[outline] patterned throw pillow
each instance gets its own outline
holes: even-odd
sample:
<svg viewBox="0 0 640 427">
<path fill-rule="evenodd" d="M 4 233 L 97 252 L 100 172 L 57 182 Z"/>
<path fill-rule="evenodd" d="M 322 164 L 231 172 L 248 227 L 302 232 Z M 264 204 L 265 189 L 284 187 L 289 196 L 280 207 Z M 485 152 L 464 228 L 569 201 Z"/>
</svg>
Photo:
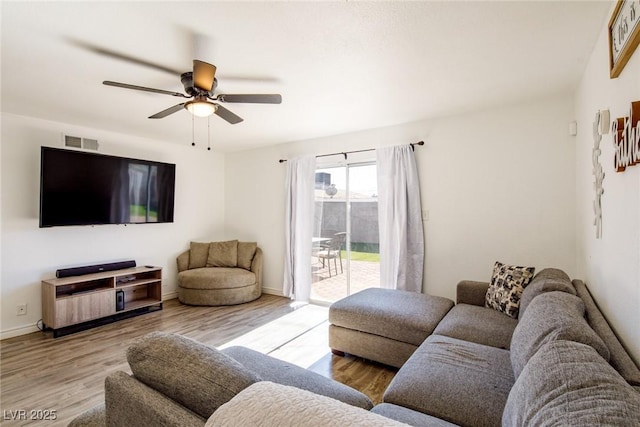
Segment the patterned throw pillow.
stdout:
<svg viewBox="0 0 640 427">
<path fill-rule="evenodd" d="M 506 265 L 497 261 L 494 266 L 492 277 L 485 298 L 485 306 L 499 311 L 513 318 L 518 318 L 520 300 L 523 290 L 530 282 L 534 274 L 535 268 L 531 267 L 516 266 Z"/>
</svg>

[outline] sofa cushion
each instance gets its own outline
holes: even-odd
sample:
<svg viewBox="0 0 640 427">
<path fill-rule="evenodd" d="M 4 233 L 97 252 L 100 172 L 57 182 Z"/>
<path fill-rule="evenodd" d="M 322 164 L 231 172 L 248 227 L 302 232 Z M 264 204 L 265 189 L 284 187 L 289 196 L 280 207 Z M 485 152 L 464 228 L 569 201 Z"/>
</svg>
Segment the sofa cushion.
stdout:
<svg viewBox="0 0 640 427">
<path fill-rule="evenodd" d="M 542 293 L 554 291 L 561 291 L 576 295 L 576 291 L 568 275 L 561 270 L 552 268 L 546 268 L 537 273 L 526 288 L 524 290 L 521 297 L 518 318 L 522 318 L 523 314 L 530 303 L 536 296 Z"/>
<path fill-rule="evenodd" d="M 236 360 L 243 366 L 251 370 L 265 380 L 302 389 L 338 400 L 367 410 L 373 407 L 371 400 L 365 395 L 352 388 L 311 371 L 250 349 L 245 347 L 234 346 L 226 348 L 222 352 Z"/>
<path fill-rule="evenodd" d="M 429 427 L 455 427 L 456 425 L 432 416 L 400 406 L 387 403 L 382 403 L 375 406 L 371 411 L 372 412 L 386 417 L 412 426 Z"/>
<path fill-rule="evenodd" d="M 66 427 L 106 427 L 106 410 L 105 405 L 106 404 L 102 403 L 82 413 L 71 421 Z"/>
<path fill-rule="evenodd" d="M 313 427 L 338 426 L 401 427 L 406 425 L 360 408 L 348 405 L 333 399 L 304 390 L 271 382 L 263 381 L 247 388 L 213 414 L 208 420 L 204 427 L 254 426 L 269 427 L 298 426 Z"/>
<path fill-rule="evenodd" d="M 105 422 L 100 427 L 134 426 L 139 427 L 201 427 L 207 419 L 186 408 L 175 400 L 122 371 L 116 371 L 106 377 L 104 382 L 105 402 Z"/>
<path fill-rule="evenodd" d="M 389 338 L 418 346 L 430 335 L 443 317 L 454 305 L 453 301 L 446 298 L 401 290 L 374 288 L 369 288 L 342 299 L 332 304 L 329 311 L 329 322 L 337 326 Z"/>
<path fill-rule="evenodd" d="M 212 268 L 207 267 L 196 269 L 183 271 L 178 274 L 178 285 L 183 288 L 194 289 L 220 289 L 239 288 L 252 285 L 256 283 L 256 277 L 253 272 L 238 268 Z"/>
<path fill-rule="evenodd" d="M 569 276 L 562 270 L 557 268 L 544 268 L 535 274 L 531 282 L 532 283 L 536 280 L 552 279 L 563 280 L 570 280 Z"/>
<path fill-rule="evenodd" d="M 238 240 L 230 240 L 232 241 L 216 242 L 211 242 L 209 246 L 208 256 L 206 264 L 206 267 L 236 267 L 238 258 Z"/>
<path fill-rule="evenodd" d="M 468 280 L 461 280 L 456 287 L 456 304 L 464 304 L 475 305 L 485 307 L 486 293 L 490 284 L 487 282 Z"/>
<path fill-rule="evenodd" d="M 589 324 L 605 343 L 610 352 L 610 363 L 620 374 L 629 383 L 636 386 L 640 386 L 640 371 L 620 342 L 597 306 L 584 282 L 574 279 L 573 283 L 578 294 L 585 304 L 586 318 Z"/>
<path fill-rule="evenodd" d="M 534 274 L 535 268 L 533 267 L 514 266 L 496 262 L 494 266 L 489 288 L 486 293 L 485 306 L 489 307 L 504 313 L 513 318 L 517 318 L 519 307 L 521 294 L 530 281 Z"/>
<path fill-rule="evenodd" d="M 169 397 L 203 417 L 208 418 L 218 407 L 232 398 L 245 388 L 262 379 L 255 373 L 247 369 L 232 358 L 215 349 L 179 335 L 157 332 L 145 336 L 140 340 L 129 347 L 127 351 L 127 359 L 134 375 L 138 380 Z"/>
<path fill-rule="evenodd" d="M 518 377 L 529 360 L 545 342 L 556 340 L 568 340 L 582 343 L 591 346 L 598 351 L 602 357 L 608 360 L 609 352 L 605 344 L 587 323 L 584 317 L 584 304 L 580 298 L 569 293 L 553 291 L 539 295 L 532 301 L 514 331 L 511 346 L 511 360 L 515 377 Z"/>
<path fill-rule="evenodd" d="M 238 242 L 237 251 L 237 267 L 249 270 L 251 269 L 251 265 L 257 248 L 257 242 Z"/>
<path fill-rule="evenodd" d="M 507 398 L 514 381 L 513 372 L 510 365 L 509 351 L 447 337 L 432 335 L 418 348 L 392 380 L 383 397 L 384 402 L 406 407 L 463 426 L 492 426 L 499 425 Z"/>
<path fill-rule="evenodd" d="M 515 383 L 509 395 L 502 420 L 504 425 L 514 426 L 543 425 L 585 426 L 590 425 L 640 426 L 640 397 L 592 347 L 571 341 L 558 340 L 546 343 L 530 360 Z"/>
<path fill-rule="evenodd" d="M 191 269 L 197 268 L 201 268 L 206 266 L 210 243 L 192 242 L 190 243 L 189 260 L 188 268 Z"/>
<path fill-rule="evenodd" d="M 446 336 L 476 343 L 504 349 L 509 349 L 513 332 L 517 324 L 517 320 L 510 317 L 500 312 L 487 307 L 465 304 L 458 304 L 451 309 L 434 330 L 434 334 Z"/>
</svg>

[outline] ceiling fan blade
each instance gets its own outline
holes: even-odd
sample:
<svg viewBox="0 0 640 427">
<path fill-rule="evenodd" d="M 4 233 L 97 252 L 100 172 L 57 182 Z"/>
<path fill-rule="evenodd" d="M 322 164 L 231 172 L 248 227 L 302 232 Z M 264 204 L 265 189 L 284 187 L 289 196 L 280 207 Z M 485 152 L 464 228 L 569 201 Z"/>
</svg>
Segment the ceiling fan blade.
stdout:
<svg viewBox="0 0 640 427">
<path fill-rule="evenodd" d="M 149 119 L 156 119 L 163 118 L 178 111 L 179 111 L 184 108 L 185 103 L 180 103 L 162 111 L 155 114 L 149 117 Z"/>
<path fill-rule="evenodd" d="M 177 26 L 176 28 L 179 33 L 182 40 L 183 49 L 181 49 L 183 58 L 190 60 L 194 58 L 215 58 L 217 50 L 216 41 L 212 36 L 195 31 L 187 26 Z M 233 81 L 242 82 L 279 83 L 281 79 L 271 76 L 264 75 L 240 74 L 230 74 L 226 73 L 220 74 L 215 73 L 218 79 L 226 82 Z"/>
<path fill-rule="evenodd" d="M 193 76 L 194 86 L 199 89 L 209 92 L 213 89 L 216 68 L 214 65 L 201 61 L 197 60 L 193 60 Z"/>
<path fill-rule="evenodd" d="M 216 104 L 217 105 L 217 109 L 215 113 L 217 115 L 228 122 L 232 124 L 236 124 L 242 122 L 243 120 L 242 118 L 236 115 L 236 114 L 225 108 L 220 105 Z"/>
<path fill-rule="evenodd" d="M 254 103 L 275 104 L 279 104 L 283 101 L 281 95 L 277 94 L 219 94 L 216 99 L 222 102 L 241 103 Z"/>
<path fill-rule="evenodd" d="M 101 47 L 82 41 L 71 38 L 67 40 L 72 44 L 89 51 L 102 55 L 114 58 L 120 60 L 155 69 L 175 75 L 182 75 L 181 71 L 177 70 L 158 64 L 118 52 Z"/>
<path fill-rule="evenodd" d="M 231 74 L 224 73 L 219 75 L 220 79 L 226 82 L 232 81 L 241 82 L 271 83 L 280 83 L 281 79 L 276 77 L 263 75 L 262 76 L 258 75 L 249 76 L 251 75 Z"/>
<path fill-rule="evenodd" d="M 155 93 L 163 94 L 180 97 L 187 98 L 191 98 L 184 94 L 178 92 L 174 92 L 158 89 L 128 84 L 111 81 L 103 81 L 104 85 L 117 87 L 136 90 L 145 91 Z"/>
</svg>

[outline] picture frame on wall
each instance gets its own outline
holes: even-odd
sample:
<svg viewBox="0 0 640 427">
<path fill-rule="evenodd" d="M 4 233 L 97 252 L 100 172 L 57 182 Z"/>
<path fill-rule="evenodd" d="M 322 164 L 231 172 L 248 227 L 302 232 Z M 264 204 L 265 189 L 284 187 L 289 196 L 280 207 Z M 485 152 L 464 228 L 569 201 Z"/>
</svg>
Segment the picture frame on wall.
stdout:
<svg viewBox="0 0 640 427">
<path fill-rule="evenodd" d="M 611 79 L 618 77 L 640 43 L 640 0 L 618 0 L 608 25 L 609 47 L 609 66 Z"/>
</svg>

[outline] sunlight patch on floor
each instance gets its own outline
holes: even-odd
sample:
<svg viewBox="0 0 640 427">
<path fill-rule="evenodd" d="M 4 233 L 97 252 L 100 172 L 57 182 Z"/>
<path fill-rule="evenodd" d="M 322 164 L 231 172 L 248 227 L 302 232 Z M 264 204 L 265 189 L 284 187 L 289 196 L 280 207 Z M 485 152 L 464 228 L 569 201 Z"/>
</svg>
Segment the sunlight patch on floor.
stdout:
<svg viewBox="0 0 640 427">
<path fill-rule="evenodd" d="M 328 343 L 328 332 L 329 324 L 327 320 L 320 324 L 309 331 L 283 346 L 273 351 L 269 355 L 305 368 L 309 368 L 324 357 L 330 356 L 330 349 Z"/>
<path fill-rule="evenodd" d="M 328 333 L 328 308 L 314 305 L 305 305 L 288 314 L 255 329 L 218 347 L 222 349 L 233 346 L 243 346 L 272 356 L 306 368 L 329 352 L 327 333 Z"/>
</svg>

